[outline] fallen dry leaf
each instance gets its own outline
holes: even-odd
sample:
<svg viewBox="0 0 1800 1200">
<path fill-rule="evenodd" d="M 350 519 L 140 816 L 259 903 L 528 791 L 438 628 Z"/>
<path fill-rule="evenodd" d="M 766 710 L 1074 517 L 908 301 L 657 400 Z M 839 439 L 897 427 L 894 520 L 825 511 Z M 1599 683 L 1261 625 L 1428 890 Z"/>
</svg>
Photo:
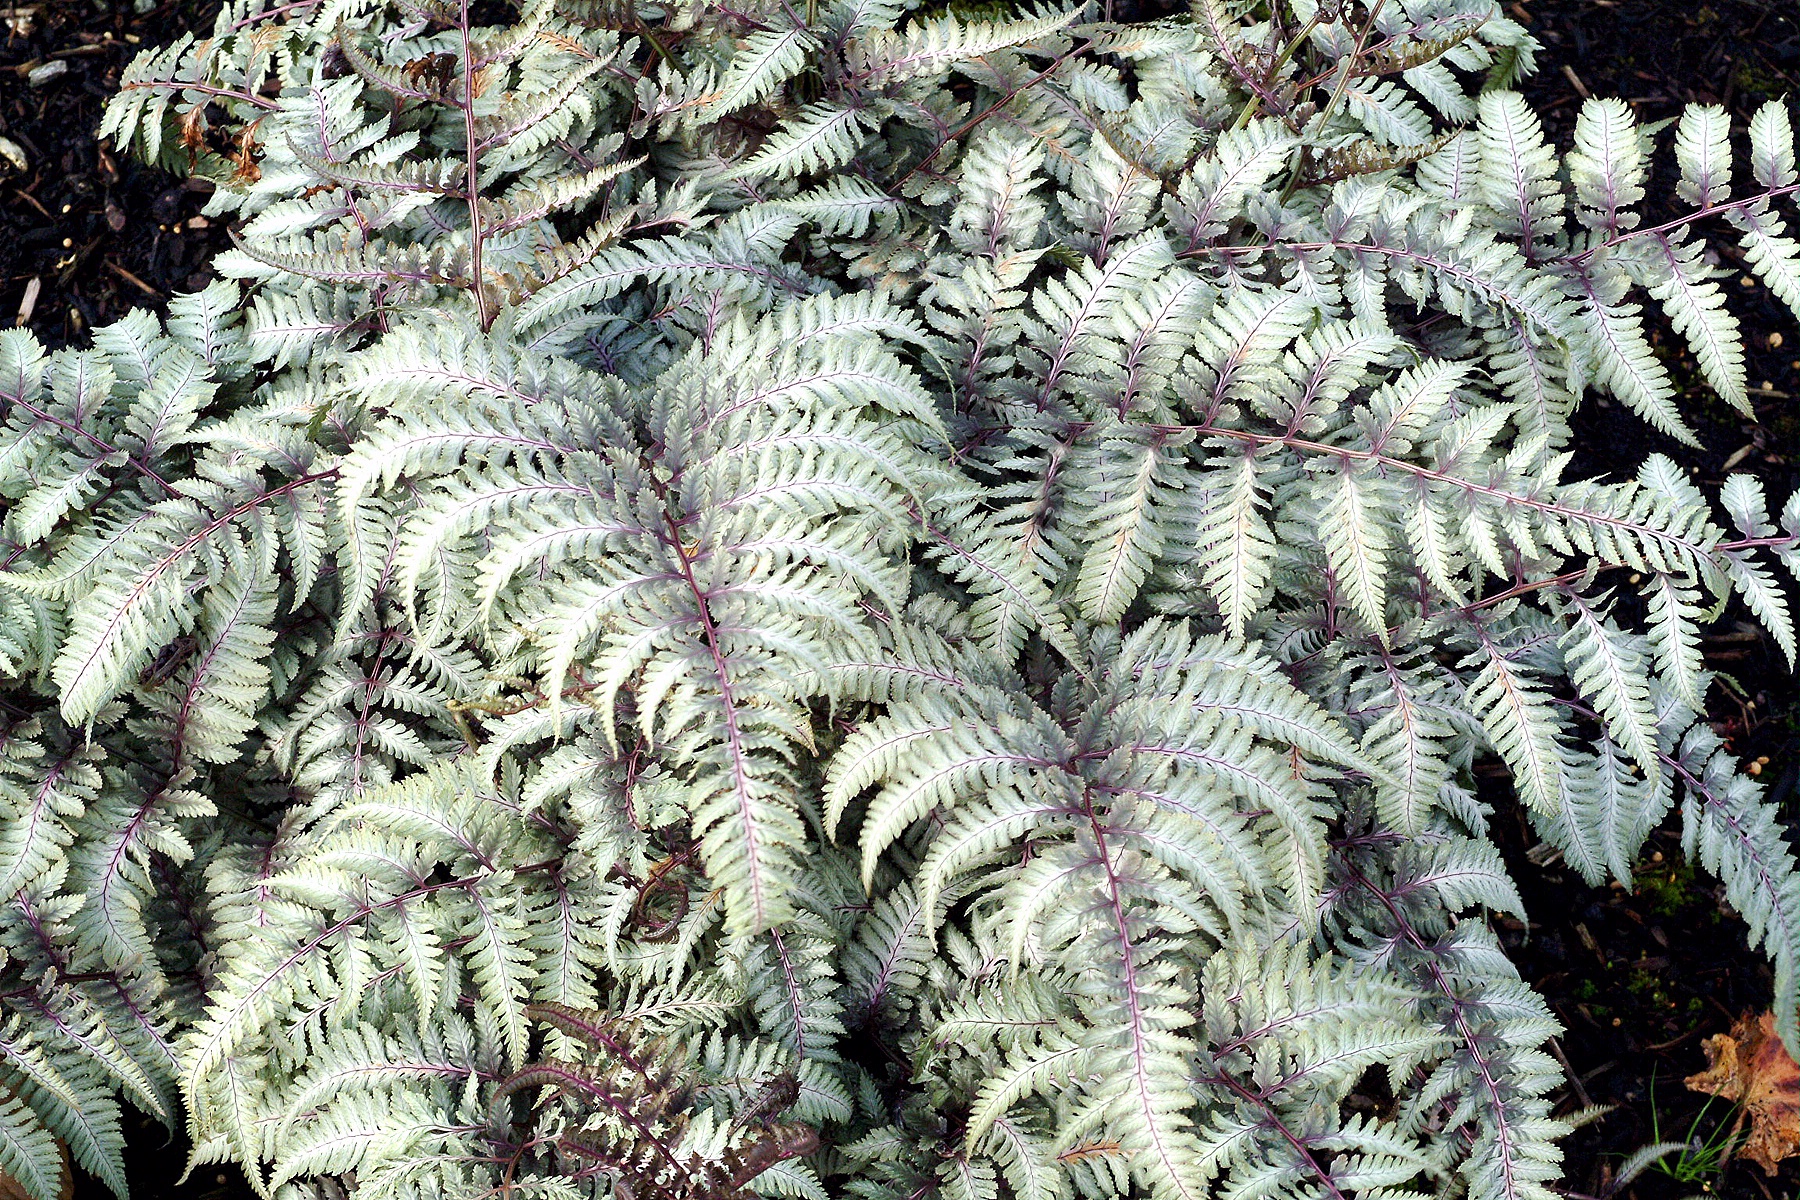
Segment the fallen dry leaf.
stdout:
<svg viewBox="0 0 1800 1200">
<path fill-rule="evenodd" d="M 1740 1127 L 1747 1115 L 1752 1131 L 1736 1153 L 1761 1165 L 1769 1175 L 1777 1174 L 1779 1162 L 1800 1152 L 1800 1070 L 1774 1030 L 1772 1014 L 1746 1015 L 1737 1020 L 1729 1033 L 1706 1038 L 1702 1045 L 1710 1064 L 1709 1070 L 1686 1078 L 1687 1088 L 1741 1103 Z"/>
</svg>

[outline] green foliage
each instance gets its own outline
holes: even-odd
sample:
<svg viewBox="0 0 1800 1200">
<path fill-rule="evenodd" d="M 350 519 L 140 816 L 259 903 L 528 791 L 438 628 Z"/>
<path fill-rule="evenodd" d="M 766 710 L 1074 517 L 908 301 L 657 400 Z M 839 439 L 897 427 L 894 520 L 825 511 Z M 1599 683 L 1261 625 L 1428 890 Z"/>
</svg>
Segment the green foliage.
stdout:
<svg viewBox="0 0 1800 1200">
<path fill-rule="evenodd" d="M 1745 405 L 1744 356 L 1700 231 L 1731 231 L 1776 296 L 1800 306 L 1800 253 L 1781 216 L 1799 188 L 1788 112 L 1771 104 L 1750 125 L 1745 190 L 1722 112 L 1693 108 L 1672 131 L 1679 218 L 1647 229 L 1640 215 L 1658 139 L 1617 102 L 1590 102 L 1564 155 L 1507 83 L 1531 66 L 1531 39 L 1486 0 L 1198 7 L 1192 16 L 1122 24 L 1100 9 L 919 12 L 883 0 L 672 6 L 531 0 L 506 28 L 472 26 L 467 3 L 232 0 L 209 37 L 143 53 L 106 116 L 115 140 L 215 183 L 211 212 L 237 224 L 219 285 L 49 357 L 23 333 L 0 334 L 4 767 L 0 1168 L 50 1196 L 60 1140 L 123 1195 L 117 1095 L 188 1128 L 196 1163 L 235 1160 L 266 1196 L 796 1197 L 1546 1199 L 1559 1172 L 1551 1013 L 1507 961 L 1482 914 L 1521 909 L 1472 784 L 1477 758 L 1504 762 L 1532 826 L 1590 881 L 1627 880 L 1644 839 L 1670 816 L 1774 961 L 1779 1028 L 1800 1045 L 1800 880 L 1772 813 L 1705 723 L 1700 625 L 1735 598 L 1793 655 L 1786 573 L 1800 571 L 1800 498 L 1777 514 L 1747 476 L 1708 497 L 1660 454 L 1628 480 L 1569 480 L 1570 412 L 1591 389 L 1611 394 L 1671 438 L 1692 439 L 1644 329 L 1644 304 L 1662 308 L 1719 394 Z M 1379 1115 L 1351 1095 L 1386 1085 Z"/>
<path fill-rule="evenodd" d="M 1740 1130 L 1729 1121 L 1719 1120 L 1709 1133 L 1704 1130 L 1708 1113 L 1717 1098 L 1709 1096 L 1686 1129 L 1686 1141 L 1665 1140 L 1674 1130 L 1664 1131 L 1662 1112 L 1656 1107 L 1653 1079 L 1651 1093 L 1652 1124 L 1651 1143 L 1630 1157 L 1621 1172 L 1635 1167 L 1634 1176 L 1647 1167 L 1683 1185 L 1709 1192 L 1729 1164 L 1740 1140 Z"/>
</svg>

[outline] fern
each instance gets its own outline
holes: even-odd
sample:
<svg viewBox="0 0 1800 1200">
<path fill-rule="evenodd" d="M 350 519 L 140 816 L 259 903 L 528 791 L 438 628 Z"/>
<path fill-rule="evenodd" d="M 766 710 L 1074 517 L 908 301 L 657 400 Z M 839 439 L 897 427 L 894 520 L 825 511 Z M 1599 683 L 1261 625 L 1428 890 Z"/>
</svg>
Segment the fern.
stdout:
<svg viewBox="0 0 1800 1200">
<path fill-rule="evenodd" d="M 206 178 L 238 241 L 214 264 L 226 281 L 49 356 L 23 332 L 0 334 L 0 709 L 0 1169 L 48 1200 L 69 1160 L 123 1194 L 122 1103 L 188 1129 L 193 1163 L 238 1162 L 261 1194 L 906 1198 L 1553 1196 L 1558 1167 L 1553 1021 L 1487 932 L 1482 913 L 1520 911 L 1471 780 L 1478 760 L 1503 763 L 1525 818 L 1588 881 L 1625 877 L 1648 834 L 1670 818 L 1773 959 L 1778 1027 L 1796 1043 L 1800 884 L 1774 815 L 1705 725 L 1704 623 L 1738 603 L 1792 656 L 1800 509 L 1740 475 L 1709 496 L 1659 454 L 1628 479 L 1568 479 L 1575 406 L 1602 390 L 1670 438 L 1693 438 L 1644 319 L 1663 311 L 1721 397 L 1746 402 L 1744 351 L 1705 239 L 1735 236 L 1749 268 L 1800 311 L 1792 118 L 1779 104 L 1754 116 L 1743 156 L 1718 110 L 1693 107 L 1668 136 L 1610 100 L 1585 104 L 1565 155 L 1509 84 L 1532 65 L 1530 36 L 1484 2 L 1199 7 L 1193 20 L 1119 24 L 1097 8 L 925 13 L 878 1 L 677 6 L 537 0 L 490 28 L 459 4 L 232 1 L 206 37 L 145 51 L 124 75 L 105 132 L 147 158 Z M 1366 1071 L 1382 1070 L 1396 1102 L 1378 1118 L 1345 1104 Z M 1643 219 L 1665 153 L 1678 215 Z"/>
</svg>

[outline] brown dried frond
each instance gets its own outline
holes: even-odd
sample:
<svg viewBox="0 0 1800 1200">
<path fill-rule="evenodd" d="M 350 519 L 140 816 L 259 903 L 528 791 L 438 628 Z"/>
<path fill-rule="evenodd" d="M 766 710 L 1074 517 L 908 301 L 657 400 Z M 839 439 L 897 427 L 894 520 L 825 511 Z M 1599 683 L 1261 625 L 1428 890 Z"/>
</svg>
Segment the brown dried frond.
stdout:
<svg viewBox="0 0 1800 1200">
<path fill-rule="evenodd" d="M 1114 1138 L 1080 1144 L 1057 1155 L 1057 1162 L 1070 1164 L 1097 1159 L 1114 1157 L 1122 1155 L 1124 1151 L 1121 1143 Z"/>
<path fill-rule="evenodd" d="M 1475 34 L 1488 18 L 1479 15 L 1460 19 L 1452 24 L 1449 32 L 1428 38 L 1404 37 L 1373 49 L 1354 71 L 1357 76 L 1372 76 L 1398 73 L 1433 62 Z"/>
<path fill-rule="evenodd" d="M 556 1029 L 595 1051 L 595 1062 L 548 1060 L 528 1065 L 499 1083 L 493 1095 L 494 1112 L 504 1125 L 507 1102 L 518 1093 L 536 1090 L 550 1095 L 532 1107 L 528 1128 L 517 1130 L 517 1145 L 540 1144 L 546 1120 L 560 1121 L 563 1131 L 550 1134 L 555 1151 L 583 1175 L 598 1169 L 614 1176 L 620 1192 L 641 1200 L 747 1200 L 744 1185 L 776 1163 L 815 1151 L 819 1144 L 817 1132 L 804 1125 L 771 1123 L 800 1097 L 797 1077 L 785 1073 L 774 1078 L 745 1106 L 731 1126 L 734 1133 L 754 1129 L 754 1136 L 717 1158 L 709 1159 L 680 1149 L 687 1126 L 691 1087 L 681 1073 L 685 1063 L 658 1042 L 639 1040 L 627 1024 L 612 1014 L 549 1003 L 528 1006 L 532 1019 Z"/>
<path fill-rule="evenodd" d="M 261 179 L 261 169 L 258 161 L 261 155 L 261 145 L 256 139 L 256 131 L 261 122 L 257 120 L 248 124 L 235 140 L 233 151 L 225 157 L 235 165 L 233 181 L 240 184 L 253 184 Z"/>
<path fill-rule="evenodd" d="M 1343 179 L 1397 169 L 1423 160 L 1444 147 L 1456 133 L 1451 131 L 1426 143 L 1384 147 L 1365 141 L 1310 157 L 1303 171 L 1301 185 L 1308 186 L 1335 182 Z"/>
</svg>

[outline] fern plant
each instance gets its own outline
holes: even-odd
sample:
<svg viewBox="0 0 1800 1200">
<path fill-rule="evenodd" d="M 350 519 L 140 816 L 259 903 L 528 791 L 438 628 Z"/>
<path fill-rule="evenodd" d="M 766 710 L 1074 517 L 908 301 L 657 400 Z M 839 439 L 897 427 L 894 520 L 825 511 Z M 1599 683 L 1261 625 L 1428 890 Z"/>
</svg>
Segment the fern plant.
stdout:
<svg viewBox="0 0 1800 1200">
<path fill-rule="evenodd" d="M 1720 109 L 1691 107 L 1666 154 L 1620 103 L 1590 101 L 1562 154 L 1510 85 L 1532 66 L 1532 40 L 1489 0 L 1199 2 L 1192 13 L 1127 23 L 1105 6 L 958 14 L 871 0 L 674 5 L 531 0 L 496 27 L 439 0 L 231 0 L 208 37 L 145 52 L 124 76 L 105 130 L 150 159 L 207 178 L 238 239 L 212 288 L 48 358 L 21 332 L 0 339 L 6 694 L 0 1168 L 48 1198 L 63 1150 L 125 1194 L 115 1093 L 187 1128 L 195 1163 L 236 1161 L 263 1196 L 1010 1197 L 1549 1198 L 1559 1167 L 1551 1013 L 1507 961 L 1484 916 L 1521 910 L 1472 782 L 1477 760 L 1500 760 L 1534 829 L 1589 880 L 1626 879 L 1645 836 L 1671 818 L 1772 958 L 1781 1035 L 1800 1048 L 1800 882 L 1772 811 L 1701 717 L 1710 683 L 1698 631 L 1738 602 L 1794 657 L 1784 572 L 1800 575 L 1800 498 L 1776 512 L 1746 475 L 1708 496 L 1660 454 L 1627 480 L 1568 479 L 1576 404 L 1609 393 L 1670 439 L 1693 440 L 1643 317 L 1660 307 L 1723 399 L 1748 408 L 1741 340 L 1702 238 L 1730 236 L 1777 297 L 1800 309 L 1800 251 L 1783 220 L 1799 187 L 1789 111 L 1771 104 L 1739 136 Z M 1651 185 L 1677 215 L 1649 224 Z"/>
</svg>

